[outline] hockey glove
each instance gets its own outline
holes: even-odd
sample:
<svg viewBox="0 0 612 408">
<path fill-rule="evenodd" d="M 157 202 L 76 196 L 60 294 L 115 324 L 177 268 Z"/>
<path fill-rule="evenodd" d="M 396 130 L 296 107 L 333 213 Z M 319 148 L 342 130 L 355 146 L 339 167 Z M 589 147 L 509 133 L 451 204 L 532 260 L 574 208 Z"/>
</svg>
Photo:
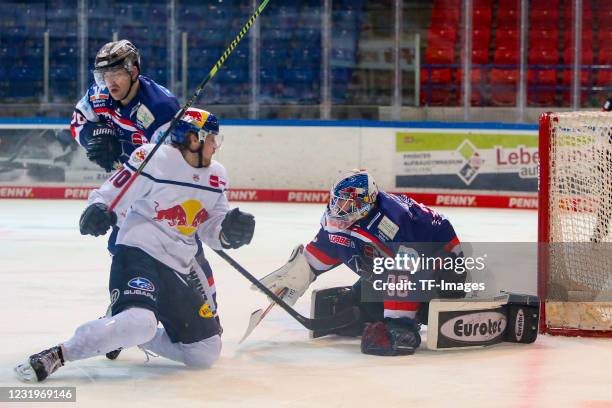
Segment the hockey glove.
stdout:
<svg viewBox="0 0 612 408">
<path fill-rule="evenodd" d="M 260 279 L 260 282 L 274 293 L 280 293 L 284 288 L 288 289 L 281 298 L 292 307 L 315 279 L 316 277 L 303 254 L 304 246 L 300 244 L 293 251 L 287 263 L 280 268 Z M 252 285 L 250 289 L 259 290 L 256 286 Z"/>
<path fill-rule="evenodd" d="M 97 164 L 108 172 L 112 171 L 113 165 L 119 158 L 122 152 L 121 145 L 117 138 L 115 129 L 110 125 L 104 122 L 91 123 L 90 135 L 87 139 L 86 149 L 89 160 Z"/>
<path fill-rule="evenodd" d="M 420 327 L 413 319 L 407 318 L 402 318 L 396 319 L 388 318 L 383 322 L 380 321 L 366 324 L 362 335 L 361 344 L 361 353 L 382 356 L 388 356 L 409 355 L 413 354 L 420 344 L 421 340 L 419 332 Z"/>
<path fill-rule="evenodd" d="M 117 222 L 117 215 L 113 212 L 109 212 L 107 206 L 102 203 L 94 203 L 87 207 L 81 216 L 79 224 L 81 235 L 90 235 L 97 236 L 106 234 L 109 228 Z"/>
<path fill-rule="evenodd" d="M 254 232 L 255 224 L 254 216 L 248 213 L 242 212 L 236 207 L 227 213 L 221 225 L 220 239 L 222 247 L 226 249 L 236 249 L 242 246 L 250 243 Z"/>
</svg>

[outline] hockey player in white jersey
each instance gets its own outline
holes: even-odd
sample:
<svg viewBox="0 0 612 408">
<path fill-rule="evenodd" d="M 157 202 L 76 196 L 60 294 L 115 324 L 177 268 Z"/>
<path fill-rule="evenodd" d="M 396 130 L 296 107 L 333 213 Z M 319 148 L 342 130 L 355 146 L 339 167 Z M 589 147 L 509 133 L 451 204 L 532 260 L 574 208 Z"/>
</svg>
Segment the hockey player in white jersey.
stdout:
<svg viewBox="0 0 612 408">
<path fill-rule="evenodd" d="M 202 288 L 203 273 L 195 266 L 194 256 L 197 250 L 196 233 L 204 243 L 214 249 L 238 248 L 251 242 L 255 224 L 254 217 L 235 208 L 230 210 L 225 191 L 229 185 L 225 168 L 211 158 L 221 143 L 218 122 L 213 115 L 201 110 L 190 110 L 170 134 L 172 145 L 162 145 L 113 211 L 109 212 L 108 207 L 136 169 L 152 150 L 155 145 L 144 145 L 135 150 L 128 161 L 106 182 L 89 196 L 89 205 L 80 218 L 81 234 L 104 235 L 113 223 L 120 226 L 117 242 L 117 251 L 112 261 L 109 285 L 111 300 L 112 316 L 90 321 L 77 328 L 72 338 L 56 346 L 33 355 L 14 369 L 21 380 L 42 381 L 67 362 L 102 355 L 116 349 L 136 346 L 191 367 L 207 368 L 217 360 L 221 349 L 220 326 Z"/>
</svg>

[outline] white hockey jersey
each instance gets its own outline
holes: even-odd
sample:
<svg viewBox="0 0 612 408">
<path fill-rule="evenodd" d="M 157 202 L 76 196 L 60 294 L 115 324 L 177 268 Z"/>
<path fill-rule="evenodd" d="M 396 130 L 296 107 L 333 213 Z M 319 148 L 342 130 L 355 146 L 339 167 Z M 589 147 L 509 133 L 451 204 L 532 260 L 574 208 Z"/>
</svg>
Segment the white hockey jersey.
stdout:
<svg viewBox="0 0 612 408">
<path fill-rule="evenodd" d="M 225 194 L 228 184 L 226 170 L 221 164 L 213 160 L 208 168 L 194 168 L 187 163 L 178 149 L 169 145 L 162 145 L 154 155 L 142 172 L 127 191 L 113 211 L 117 214 L 117 225 L 120 229 L 116 243 L 139 248 L 166 265 L 182 273 L 188 273 L 197 250 L 196 233 L 203 242 L 213 249 L 222 249 L 219 239 L 221 224 L 230 207 Z M 127 162 L 110 177 L 99 189 L 92 191 L 89 197 L 89 204 L 100 202 L 110 206 L 128 180 L 153 148 L 155 144 L 145 144 L 134 151 Z"/>
</svg>

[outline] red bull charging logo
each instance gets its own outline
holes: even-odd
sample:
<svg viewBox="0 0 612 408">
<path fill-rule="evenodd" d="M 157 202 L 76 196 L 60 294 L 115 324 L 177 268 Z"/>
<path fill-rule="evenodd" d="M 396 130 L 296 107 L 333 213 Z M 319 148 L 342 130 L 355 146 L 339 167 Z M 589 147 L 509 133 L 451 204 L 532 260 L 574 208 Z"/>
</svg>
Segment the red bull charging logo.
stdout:
<svg viewBox="0 0 612 408">
<path fill-rule="evenodd" d="M 201 110 L 198 110 L 190 109 L 185 112 L 185 116 L 188 116 L 194 119 L 197 123 L 198 127 L 202 128 L 208 118 L 209 113 L 205 111 Z"/>
<path fill-rule="evenodd" d="M 156 214 L 153 219 L 159 222 L 166 222 L 168 226 L 175 228 L 184 235 L 190 235 L 196 232 L 198 226 L 204 222 L 208 217 L 208 213 L 205 208 L 203 208 L 200 202 L 192 199 L 165 209 L 159 209 L 159 203 L 155 201 L 155 210 Z"/>
</svg>

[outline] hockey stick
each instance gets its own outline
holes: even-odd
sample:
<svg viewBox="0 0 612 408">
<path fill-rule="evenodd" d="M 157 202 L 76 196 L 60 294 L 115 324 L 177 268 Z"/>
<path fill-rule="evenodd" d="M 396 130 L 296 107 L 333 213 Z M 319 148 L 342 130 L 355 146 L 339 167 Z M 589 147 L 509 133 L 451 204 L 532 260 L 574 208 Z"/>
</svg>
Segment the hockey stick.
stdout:
<svg viewBox="0 0 612 408">
<path fill-rule="evenodd" d="M 338 314 L 323 318 L 318 318 L 314 319 L 308 318 L 300 314 L 270 290 L 226 253 L 222 250 L 214 250 L 218 255 L 226 261 L 248 280 L 276 303 L 307 329 L 312 330 L 330 330 L 340 328 L 347 326 L 355 321 L 359 318 L 359 312 L 358 308 L 354 307 Z"/>
<path fill-rule="evenodd" d="M 249 324 L 243 336 L 239 342 L 239 344 L 243 342 L 253 331 L 261 322 L 270 311 L 276 304 L 273 300 L 265 309 L 259 309 L 253 312 L 252 313 L 249 320 Z M 287 288 L 283 288 L 276 293 L 281 299 L 287 291 Z"/>
<path fill-rule="evenodd" d="M 192 96 L 174 117 L 171 122 L 167 130 L 163 132 L 162 136 L 156 145 L 146 157 L 113 201 L 109 207 L 109 213 L 113 210 L 124 195 L 136 179 L 142 172 L 144 168 L 165 140 L 177 123 L 183 116 L 187 109 L 190 108 L 199 96 L 205 86 L 217 72 L 235 48 L 245 35 L 266 6 L 270 0 L 264 0 L 258 8 L 238 34 L 211 69 L 207 76 L 202 81 L 198 86 Z"/>
</svg>

